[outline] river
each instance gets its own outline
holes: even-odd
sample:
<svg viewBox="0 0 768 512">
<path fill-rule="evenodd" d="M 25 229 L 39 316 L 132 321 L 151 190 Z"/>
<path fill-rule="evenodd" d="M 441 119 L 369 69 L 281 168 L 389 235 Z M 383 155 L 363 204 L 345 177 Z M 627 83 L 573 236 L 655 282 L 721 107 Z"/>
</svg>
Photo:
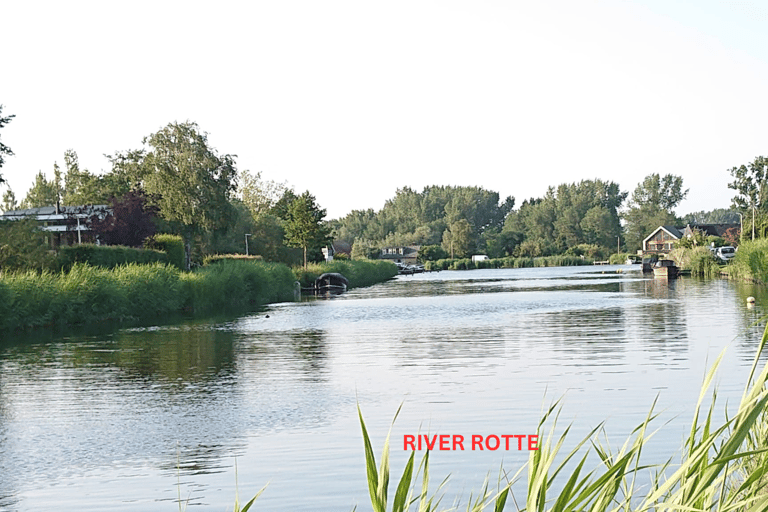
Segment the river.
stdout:
<svg viewBox="0 0 768 512">
<path fill-rule="evenodd" d="M 323 511 L 370 510 L 362 438 L 356 409 L 359 403 L 378 457 L 395 412 L 403 405 L 392 431 L 392 493 L 409 452 L 403 450 L 407 436 L 434 435 L 463 436 L 465 450 L 436 450 L 429 456 L 433 490 L 449 474 L 443 507 L 478 491 L 488 473 L 495 482 L 501 467 L 514 473 L 529 456 L 513 442 L 510 450 L 471 449 L 470 438 L 535 434 L 542 408 L 561 398 L 560 425 L 573 424 L 572 445 L 603 420 L 609 440 L 617 445 L 645 418 L 657 396 L 660 432 L 645 453 L 649 462 L 662 462 L 678 450 L 686 433 L 706 368 L 727 345 L 717 383 L 719 400 L 737 403 L 764 325 L 768 295 L 763 288 L 720 280 L 681 279 L 668 282 L 642 276 L 635 266 L 444 271 L 404 277 L 332 298 L 272 305 L 254 314 L 164 325 L 85 331 L 63 335 L 7 336 L 0 342 L 0 511 L 179 510 L 179 499 L 186 510 L 231 510 L 238 487 L 241 504 L 265 485 L 257 510 Z M 749 294 L 758 298 L 755 308 L 745 307 Z"/>
</svg>

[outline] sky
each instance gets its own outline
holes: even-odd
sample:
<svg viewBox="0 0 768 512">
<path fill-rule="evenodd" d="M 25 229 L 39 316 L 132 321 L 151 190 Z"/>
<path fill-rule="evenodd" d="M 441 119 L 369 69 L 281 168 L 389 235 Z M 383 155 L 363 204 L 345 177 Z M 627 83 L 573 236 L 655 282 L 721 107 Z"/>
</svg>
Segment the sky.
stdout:
<svg viewBox="0 0 768 512">
<path fill-rule="evenodd" d="M 768 2 L 696 0 L 409 0 L 133 1 L 4 1 L 0 10 L 0 100 L 4 114 L 17 116 L 0 131 L 0 140 L 14 151 L 0 171 L 20 201 L 40 170 L 50 176 L 68 148 L 77 152 L 81 167 L 99 175 L 111 168 L 104 155 L 142 147 L 142 139 L 172 122 L 196 121 L 218 153 L 236 155 L 237 167 L 313 194 L 332 220 L 357 209 L 379 209 L 403 186 L 419 191 L 430 185 L 480 186 L 517 200 L 544 196 L 548 187 L 590 179 L 613 180 L 629 193 L 650 173 L 681 175 L 689 192 L 677 214 L 730 207 L 729 169 L 768 153 Z"/>
</svg>

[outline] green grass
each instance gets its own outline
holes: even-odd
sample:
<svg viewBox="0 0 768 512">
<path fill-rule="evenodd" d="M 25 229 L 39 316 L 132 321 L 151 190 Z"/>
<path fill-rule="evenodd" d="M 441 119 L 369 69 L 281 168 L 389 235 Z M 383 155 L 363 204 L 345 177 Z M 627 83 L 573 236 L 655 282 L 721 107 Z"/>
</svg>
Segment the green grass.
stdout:
<svg viewBox="0 0 768 512">
<path fill-rule="evenodd" d="M 512 257 L 498 258 L 475 262 L 468 258 L 458 259 L 442 259 L 435 261 L 429 261 L 425 262 L 425 270 L 464 270 L 498 268 L 522 268 L 545 267 L 592 265 L 594 260 L 570 255 L 555 255 L 557 256 L 529 257 Z"/>
<path fill-rule="evenodd" d="M 740 244 L 735 256 L 731 261 L 726 268 L 729 275 L 732 278 L 756 282 L 764 284 L 768 283 L 768 239 L 760 239 L 753 241 L 746 241 Z"/>
<path fill-rule="evenodd" d="M 69 272 L 32 271 L 3 274 L 0 278 L 0 331 L 6 332 L 43 326 L 60 326 L 86 324 L 108 321 L 119 321 L 161 318 L 181 313 L 207 314 L 221 311 L 250 310 L 267 303 L 294 299 L 295 277 L 289 268 L 284 265 L 252 261 L 225 261 L 190 272 L 183 272 L 172 266 L 157 263 L 150 265 L 128 264 L 109 269 L 76 263 Z"/>
</svg>

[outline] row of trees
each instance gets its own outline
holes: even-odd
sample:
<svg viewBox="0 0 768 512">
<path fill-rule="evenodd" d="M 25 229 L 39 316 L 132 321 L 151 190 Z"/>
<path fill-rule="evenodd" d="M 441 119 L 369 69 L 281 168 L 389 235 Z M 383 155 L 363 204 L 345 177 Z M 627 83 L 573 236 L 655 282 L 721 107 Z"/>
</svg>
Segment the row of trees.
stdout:
<svg viewBox="0 0 768 512">
<path fill-rule="evenodd" d="M 64 154 L 64 171 L 55 163 L 52 180 L 39 171 L 33 185 L 19 205 L 10 188 L 3 194 L 2 210 L 58 205 L 112 204 L 113 214 L 106 219 L 93 219 L 93 226 L 104 242 L 117 241 L 126 245 L 139 245 L 146 231 L 147 219 L 160 231 L 181 235 L 184 239 L 188 265 L 193 257 L 218 252 L 243 252 L 244 233 L 254 234 L 251 246 L 255 252 L 271 260 L 294 262 L 298 255 L 290 247 L 302 248 L 304 264 L 314 251 L 330 241 L 330 232 L 324 221 L 325 213 L 308 191 L 298 196 L 284 185 L 262 180 L 260 175 L 236 170 L 235 155 L 220 154 L 209 144 L 207 136 L 194 122 L 172 123 L 143 139 L 141 149 L 119 152 L 109 157 L 112 169 L 100 176 L 80 168 L 76 152 L 69 150 Z"/>
<path fill-rule="evenodd" d="M 616 183 L 597 179 L 550 187 L 544 197 L 527 199 L 514 211 L 515 200 L 512 196 L 501 200 L 498 193 L 477 187 L 426 187 L 421 193 L 406 187 L 397 191 L 395 197 L 387 202 L 381 211 L 357 210 L 332 223 L 338 239 L 353 244 L 353 255 L 371 255 L 380 247 L 412 245 L 426 246 L 423 252 L 431 257 L 465 257 L 474 253 L 483 253 L 492 257 L 515 256 L 543 256 L 568 252 L 579 254 L 588 251 L 608 252 L 620 245 L 630 250 L 638 248 L 648 233 L 660 225 L 680 223 L 672 210 L 688 195 L 679 176 L 650 174 L 634 191 L 630 198 Z"/>
</svg>

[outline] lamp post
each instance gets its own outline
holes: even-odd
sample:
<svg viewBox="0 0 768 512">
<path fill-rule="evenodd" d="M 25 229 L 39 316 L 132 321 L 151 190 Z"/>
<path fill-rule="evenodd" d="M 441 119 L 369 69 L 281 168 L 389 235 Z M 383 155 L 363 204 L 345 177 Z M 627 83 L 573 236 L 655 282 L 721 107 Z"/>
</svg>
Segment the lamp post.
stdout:
<svg viewBox="0 0 768 512">
<path fill-rule="evenodd" d="M 250 255 L 249 254 L 248 241 L 248 237 L 253 235 L 249 234 L 245 234 L 245 240 L 246 256 Z"/>
</svg>

